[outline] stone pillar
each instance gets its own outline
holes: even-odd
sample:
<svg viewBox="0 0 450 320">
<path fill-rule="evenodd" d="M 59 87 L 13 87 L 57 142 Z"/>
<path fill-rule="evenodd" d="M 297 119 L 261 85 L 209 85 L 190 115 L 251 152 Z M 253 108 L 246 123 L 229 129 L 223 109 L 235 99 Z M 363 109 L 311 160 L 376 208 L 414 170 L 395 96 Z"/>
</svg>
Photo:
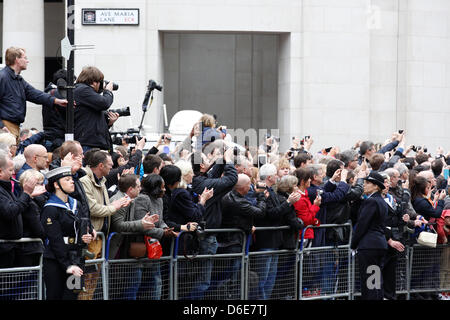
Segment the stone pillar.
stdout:
<svg viewBox="0 0 450 320">
<path fill-rule="evenodd" d="M 303 136 L 311 133 L 305 132 L 302 111 L 302 52 L 301 33 L 298 32 L 280 35 L 279 48 L 278 85 L 278 123 L 279 133 L 281 140 L 280 151 L 285 152 L 290 146 L 291 136 Z"/>
<path fill-rule="evenodd" d="M 23 47 L 26 51 L 29 62 L 28 69 L 22 72 L 22 75 L 27 82 L 37 89 L 42 90 L 45 88 L 45 55 L 44 20 L 44 0 L 3 0 L 3 59 L 6 49 L 12 46 L 19 47 Z M 42 122 L 41 107 L 31 103 L 27 102 L 27 113 L 23 127 L 35 127 L 42 130 Z"/>
<path fill-rule="evenodd" d="M 147 34 L 146 61 L 146 76 L 147 74 L 146 84 L 148 84 L 148 80 L 152 79 L 162 86 L 165 91 L 163 75 L 163 56 L 162 52 L 163 44 L 162 45 L 163 38 L 163 34 L 157 30 L 147 30 Z M 163 131 L 164 127 L 164 117 L 163 113 L 164 93 L 155 89 L 153 93 L 153 100 L 152 104 L 148 109 L 145 116 L 143 124 L 143 130 L 146 134 L 159 133 Z M 170 123 L 170 119 L 168 119 L 168 126 Z"/>
</svg>

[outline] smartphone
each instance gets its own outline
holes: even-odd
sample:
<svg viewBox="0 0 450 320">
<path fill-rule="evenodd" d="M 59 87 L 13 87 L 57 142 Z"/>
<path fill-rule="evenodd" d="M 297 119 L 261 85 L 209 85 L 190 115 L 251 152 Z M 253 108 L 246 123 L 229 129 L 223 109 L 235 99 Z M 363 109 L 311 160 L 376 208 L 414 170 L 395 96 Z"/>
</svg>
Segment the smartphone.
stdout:
<svg viewBox="0 0 450 320">
<path fill-rule="evenodd" d="M 450 169 L 446 168 L 448 169 L 444 169 L 444 178 L 447 180 L 449 177 L 449 173 Z"/>
</svg>

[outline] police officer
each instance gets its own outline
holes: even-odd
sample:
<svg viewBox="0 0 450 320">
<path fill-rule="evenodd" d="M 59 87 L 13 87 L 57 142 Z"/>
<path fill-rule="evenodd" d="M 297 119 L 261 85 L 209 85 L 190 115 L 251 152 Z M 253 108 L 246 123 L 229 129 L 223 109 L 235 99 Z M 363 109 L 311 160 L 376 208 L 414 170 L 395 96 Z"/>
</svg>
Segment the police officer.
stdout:
<svg viewBox="0 0 450 320">
<path fill-rule="evenodd" d="M 82 266 L 83 257 L 80 248 L 83 244 L 87 244 L 97 237 L 94 229 L 91 233 L 81 234 L 80 231 L 82 223 L 82 218 L 78 211 L 77 205 L 77 201 L 67 194 L 74 192 L 74 184 L 71 172 L 71 167 L 65 166 L 50 170 L 46 175 L 48 182 L 46 188 L 51 194 L 49 199 L 44 206 L 41 216 L 41 220 L 46 236 L 43 267 L 44 279 L 46 290 L 46 296 L 48 300 L 73 299 L 77 299 L 77 290 L 80 290 L 81 278 L 83 274 Z"/>
<path fill-rule="evenodd" d="M 384 179 L 377 171 L 371 171 L 369 175 L 364 179 L 364 189 L 365 199 L 360 206 L 351 244 L 351 249 L 357 249 L 357 255 L 359 267 L 361 284 L 361 298 L 364 300 L 383 300 L 382 264 L 387 248 L 387 242 L 385 236 L 385 223 L 388 212 L 387 204 L 382 197 L 381 192 L 385 187 L 384 183 Z"/>
</svg>

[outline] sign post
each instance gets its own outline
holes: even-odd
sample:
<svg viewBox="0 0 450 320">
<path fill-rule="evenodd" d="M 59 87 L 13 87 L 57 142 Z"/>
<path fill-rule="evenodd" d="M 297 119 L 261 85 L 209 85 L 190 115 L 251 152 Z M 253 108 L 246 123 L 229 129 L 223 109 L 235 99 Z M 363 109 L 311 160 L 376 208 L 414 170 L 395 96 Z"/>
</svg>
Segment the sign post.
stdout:
<svg viewBox="0 0 450 320">
<path fill-rule="evenodd" d="M 68 56 L 69 57 L 65 56 L 67 63 L 67 99 L 68 101 L 66 113 L 66 128 L 65 141 L 74 140 L 74 101 L 73 97 L 74 75 L 74 55 L 76 54 L 71 54 L 72 49 L 71 47 Z M 72 18 L 72 14 L 74 14 L 74 0 L 66 0 L 67 8 L 67 39 L 66 41 L 63 39 L 61 47 L 61 52 L 63 52 L 63 41 L 65 41 L 66 52 L 70 45 L 74 43 L 74 32 L 75 26 Z"/>
</svg>

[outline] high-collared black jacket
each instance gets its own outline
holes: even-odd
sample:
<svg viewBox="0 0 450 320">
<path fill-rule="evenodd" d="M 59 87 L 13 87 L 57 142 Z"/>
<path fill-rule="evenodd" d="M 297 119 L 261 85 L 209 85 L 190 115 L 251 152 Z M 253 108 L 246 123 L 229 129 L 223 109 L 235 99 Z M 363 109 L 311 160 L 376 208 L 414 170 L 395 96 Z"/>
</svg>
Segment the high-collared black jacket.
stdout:
<svg viewBox="0 0 450 320">
<path fill-rule="evenodd" d="M 351 245 L 351 249 L 387 249 L 387 243 L 385 235 L 385 223 L 388 213 L 388 206 L 379 192 L 373 194 L 368 198 L 363 201 L 360 207 L 357 220 L 353 234 Z"/>
<path fill-rule="evenodd" d="M 0 239 L 11 240 L 16 240 L 23 237 L 23 226 L 22 213 L 28 209 L 31 199 L 29 195 L 23 192 L 18 198 L 11 192 L 11 182 L 9 181 L 0 180 Z M 9 251 L 16 247 L 16 245 L 12 243 L 0 244 L 0 253 L 8 252 Z"/>
</svg>

